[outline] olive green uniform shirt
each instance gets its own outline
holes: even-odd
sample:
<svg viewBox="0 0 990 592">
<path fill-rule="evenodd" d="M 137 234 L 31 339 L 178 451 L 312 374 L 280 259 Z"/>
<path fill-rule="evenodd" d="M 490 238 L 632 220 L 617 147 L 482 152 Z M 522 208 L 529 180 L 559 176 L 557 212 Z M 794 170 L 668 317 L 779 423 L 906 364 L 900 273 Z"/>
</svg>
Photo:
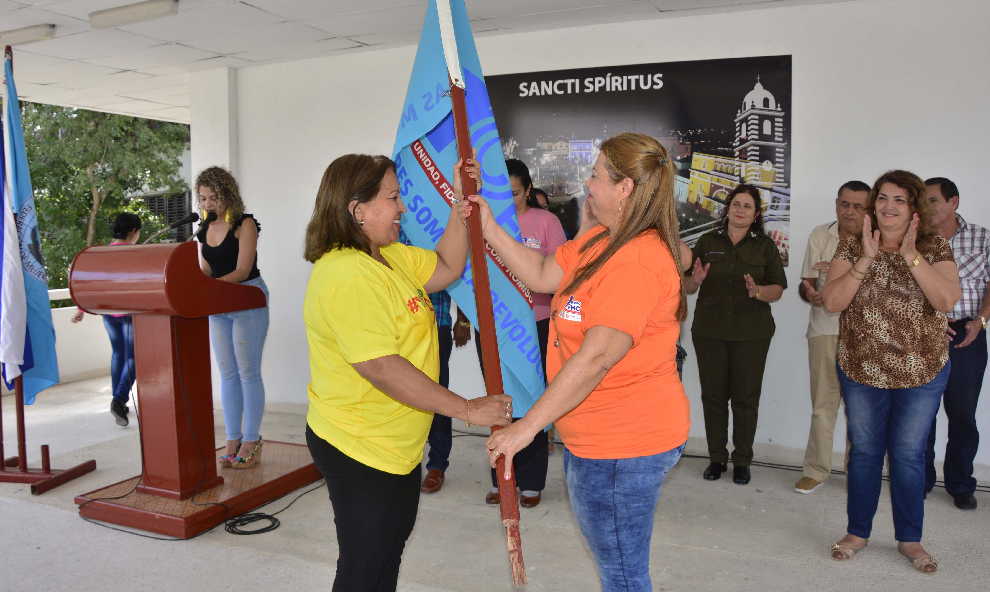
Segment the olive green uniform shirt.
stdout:
<svg viewBox="0 0 990 592">
<path fill-rule="evenodd" d="M 749 232 L 738 244 L 733 245 L 726 232 L 720 229 L 703 235 L 693 249 L 694 256 L 710 266 L 708 275 L 700 287 L 692 328 L 692 332 L 695 336 L 733 341 L 768 339 L 774 335 L 775 326 L 768 303 L 748 297 L 743 274 L 750 274 L 757 285 L 779 285 L 786 289 L 787 282 L 779 252 L 773 240 L 765 235 Z"/>
</svg>

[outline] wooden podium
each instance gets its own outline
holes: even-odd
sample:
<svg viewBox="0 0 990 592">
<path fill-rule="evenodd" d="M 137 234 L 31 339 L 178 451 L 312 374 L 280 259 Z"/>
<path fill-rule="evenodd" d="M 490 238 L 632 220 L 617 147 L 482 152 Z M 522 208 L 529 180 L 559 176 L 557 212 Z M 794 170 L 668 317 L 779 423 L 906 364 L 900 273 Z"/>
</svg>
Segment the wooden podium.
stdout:
<svg viewBox="0 0 990 592">
<path fill-rule="evenodd" d="M 195 243 L 93 247 L 80 251 L 72 264 L 69 285 L 72 298 L 81 309 L 94 314 L 133 314 L 142 475 L 76 497 L 81 516 L 187 539 L 220 523 L 321 478 L 305 446 L 265 440 L 263 461 L 251 470 L 219 469 L 214 434 L 208 315 L 266 306 L 265 295 L 260 289 L 211 279 L 200 271 Z"/>
</svg>

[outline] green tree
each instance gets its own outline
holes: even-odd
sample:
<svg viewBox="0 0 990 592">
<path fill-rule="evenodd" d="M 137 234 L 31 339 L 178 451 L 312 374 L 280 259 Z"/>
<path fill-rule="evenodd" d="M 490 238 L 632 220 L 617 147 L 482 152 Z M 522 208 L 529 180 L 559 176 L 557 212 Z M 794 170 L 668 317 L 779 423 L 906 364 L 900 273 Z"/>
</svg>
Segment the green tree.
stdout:
<svg viewBox="0 0 990 592">
<path fill-rule="evenodd" d="M 119 211 L 131 211 L 141 216 L 143 222 L 142 235 L 146 236 L 162 227 L 162 222 L 150 212 L 143 200 L 133 197 L 148 192 L 181 192 L 187 189 L 186 182 L 180 178 L 181 157 L 189 142 L 189 129 L 186 125 L 22 101 L 25 140 L 39 221 L 39 231 L 51 288 L 67 287 L 68 268 L 75 254 L 84 247 L 108 242 L 111 237 L 110 220 Z"/>
</svg>

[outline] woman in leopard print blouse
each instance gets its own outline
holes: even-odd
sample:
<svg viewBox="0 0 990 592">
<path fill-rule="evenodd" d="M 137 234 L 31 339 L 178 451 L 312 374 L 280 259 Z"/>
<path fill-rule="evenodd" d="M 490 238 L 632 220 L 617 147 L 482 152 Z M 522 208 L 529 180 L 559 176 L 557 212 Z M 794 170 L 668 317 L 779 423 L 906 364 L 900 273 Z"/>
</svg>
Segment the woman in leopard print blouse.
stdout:
<svg viewBox="0 0 990 592">
<path fill-rule="evenodd" d="M 907 171 L 890 171 L 881 176 L 873 186 L 861 236 L 844 240 L 837 249 L 823 293 L 825 309 L 841 313 L 838 352 L 838 371 L 846 411 L 850 449 L 848 465 L 847 535 L 832 546 L 832 559 L 848 560 L 866 546 L 879 500 L 884 456 L 890 454 L 890 485 L 895 533 L 899 551 L 910 560 L 916 569 L 931 574 L 938 564 L 920 543 L 924 516 L 925 450 L 930 427 L 936 414 L 949 372 L 946 316 L 960 296 L 958 273 L 948 241 L 932 232 L 923 181 Z"/>
</svg>

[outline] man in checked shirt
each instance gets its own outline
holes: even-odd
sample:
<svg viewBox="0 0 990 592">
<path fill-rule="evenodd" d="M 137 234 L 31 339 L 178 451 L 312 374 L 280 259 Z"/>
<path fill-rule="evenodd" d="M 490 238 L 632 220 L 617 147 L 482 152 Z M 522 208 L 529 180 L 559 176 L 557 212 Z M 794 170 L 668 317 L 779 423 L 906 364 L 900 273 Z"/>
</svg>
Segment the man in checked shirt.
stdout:
<svg viewBox="0 0 990 592">
<path fill-rule="evenodd" d="M 956 184 L 942 177 L 926 179 L 926 196 L 935 211 L 932 221 L 940 235 L 949 240 L 959 271 L 962 296 L 949 316 L 949 327 L 951 372 L 943 397 L 943 405 L 948 421 L 948 437 L 943 468 L 945 489 L 953 498 L 958 509 L 973 510 L 978 506 L 974 493 L 977 483 L 973 476 L 973 462 L 978 450 L 979 434 L 976 419 L 977 404 L 988 359 L 986 329 L 990 311 L 990 292 L 987 288 L 990 277 L 990 232 L 984 227 L 967 222 L 956 213 L 960 198 Z M 927 455 L 926 494 L 934 487 L 936 476 L 934 461 L 936 428 L 933 420 Z"/>
</svg>

